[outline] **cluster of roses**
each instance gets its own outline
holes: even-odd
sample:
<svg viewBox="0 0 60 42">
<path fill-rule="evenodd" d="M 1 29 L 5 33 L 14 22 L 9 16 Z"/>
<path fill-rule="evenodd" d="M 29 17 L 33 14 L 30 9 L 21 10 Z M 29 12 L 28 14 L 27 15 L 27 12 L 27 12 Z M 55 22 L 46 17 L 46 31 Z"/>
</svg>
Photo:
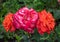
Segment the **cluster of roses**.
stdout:
<svg viewBox="0 0 60 42">
<path fill-rule="evenodd" d="M 27 7 L 24 7 L 20 9 L 14 14 L 12 13 L 8 13 L 5 17 L 4 22 L 3 20 L 3 25 L 5 29 L 7 32 L 10 31 L 12 32 L 16 30 L 17 29 L 23 30 L 29 33 L 34 33 L 34 29 L 37 28 L 37 29 L 39 33 L 39 34 L 43 34 L 46 33 L 50 34 L 50 30 L 51 32 L 54 28 L 55 24 L 55 20 L 50 12 L 48 12 L 45 10 L 43 10 L 39 12 L 37 12 L 33 9 L 32 8 L 28 9 Z"/>
</svg>

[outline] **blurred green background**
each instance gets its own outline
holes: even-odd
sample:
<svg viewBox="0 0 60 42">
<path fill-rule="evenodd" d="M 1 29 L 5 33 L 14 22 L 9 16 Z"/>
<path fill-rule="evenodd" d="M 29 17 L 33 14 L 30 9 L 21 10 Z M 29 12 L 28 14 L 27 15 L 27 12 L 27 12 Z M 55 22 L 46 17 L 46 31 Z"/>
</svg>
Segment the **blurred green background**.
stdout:
<svg viewBox="0 0 60 42">
<path fill-rule="evenodd" d="M 60 42 L 60 5 L 57 0 L 0 0 L 0 42 Z M 45 33 L 43 36 L 38 34 L 37 30 L 35 28 L 35 30 L 34 34 L 29 34 L 25 32 L 22 30 L 17 31 L 16 29 L 16 32 L 11 32 L 13 33 L 9 32 L 6 32 L 3 27 L 2 24 L 4 18 L 7 13 L 10 12 L 14 13 L 20 8 L 25 6 L 27 6 L 29 8 L 34 8 L 37 12 L 42 10 L 45 9 L 48 11 L 50 11 L 54 17 L 56 21 L 56 25 L 54 31 L 50 33 L 52 34 L 49 35 Z"/>
</svg>

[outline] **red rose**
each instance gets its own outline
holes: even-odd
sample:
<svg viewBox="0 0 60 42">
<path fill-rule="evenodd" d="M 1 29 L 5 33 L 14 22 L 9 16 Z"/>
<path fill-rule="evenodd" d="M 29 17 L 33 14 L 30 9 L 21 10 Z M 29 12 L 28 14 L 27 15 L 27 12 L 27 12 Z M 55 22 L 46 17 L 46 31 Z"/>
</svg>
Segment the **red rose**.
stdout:
<svg viewBox="0 0 60 42">
<path fill-rule="evenodd" d="M 14 20 L 13 23 L 17 29 L 21 29 L 27 31 L 29 33 L 33 33 L 34 31 L 35 24 L 38 18 L 38 16 L 37 12 L 33 9 L 31 9 L 33 8 L 29 9 L 26 7 L 20 9 L 14 14 L 13 19 Z"/>
<path fill-rule="evenodd" d="M 38 12 L 39 18 L 37 23 L 37 27 L 38 31 L 40 34 L 44 34 L 46 31 L 49 35 L 50 33 L 51 32 L 49 31 L 54 30 L 55 22 L 55 20 L 50 12 L 46 12 L 46 10 L 42 10 L 41 12 Z"/>
<path fill-rule="evenodd" d="M 13 13 L 8 13 L 5 17 L 4 22 L 3 20 L 3 25 L 7 33 L 10 29 L 11 32 L 15 31 L 15 29 L 12 23 L 13 20 L 12 19 Z"/>
</svg>

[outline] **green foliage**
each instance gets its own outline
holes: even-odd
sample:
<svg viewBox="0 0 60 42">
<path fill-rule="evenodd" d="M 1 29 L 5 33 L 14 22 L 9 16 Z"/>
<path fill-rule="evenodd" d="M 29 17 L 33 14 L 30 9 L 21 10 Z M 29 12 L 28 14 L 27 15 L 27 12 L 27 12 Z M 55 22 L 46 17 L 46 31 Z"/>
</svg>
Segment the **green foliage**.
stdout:
<svg viewBox="0 0 60 42">
<path fill-rule="evenodd" d="M 23 42 L 21 41 L 28 42 L 46 42 L 44 41 L 49 42 L 55 42 L 57 40 L 59 42 L 60 42 L 60 6 L 58 4 L 57 0 L 0 0 L 0 39 L 3 39 L 3 37 L 6 42 L 8 39 L 13 39 L 18 41 L 15 42 L 21 42 L 19 41 Z M 56 26 L 54 32 L 53 30 L 49 36 L 48 34 L 40 35 L 37 31 L 36 29 L 34 33 L 35 34 L 29 34 L 21 30 L 14 32 L 10 33 L 12 32 L 6 32 L 3 27 L 2 25 L 2 21 L 3 21 L 5 15 L 9 12 L 15 13 L 19 8 L 24 7 L 22 6 L 27 6 L 29 8 L 33 8 L 37 11 L 42 11 L 40 10 L 47 9 L 45 10 L 50 11 L 56 20 Z"/>
</svg>

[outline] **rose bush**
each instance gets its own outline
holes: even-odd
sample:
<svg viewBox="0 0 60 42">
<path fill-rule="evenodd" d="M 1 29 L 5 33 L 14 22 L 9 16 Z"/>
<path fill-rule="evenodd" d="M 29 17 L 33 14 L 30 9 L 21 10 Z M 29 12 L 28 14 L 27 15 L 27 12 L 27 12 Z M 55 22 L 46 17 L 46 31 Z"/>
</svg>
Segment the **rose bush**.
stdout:
<svg viewBox="0 0 60 42">
<path fill-rule="evenodd" d="M 11 0 L 13 1 L 9 0 L 1 0 L 0 3 L 0 42 L 16 42 L 14 41 L 19 42 L 60 42 L 60 5 L 59 2 L 60 4 L 59 0 Z M 30 15 L 30 13 L 34 13 L 35 12 L 30 12 L 30 11 L 32 7 L 34 11 L 37 11 L 38 17 L 38 19 L 36 19 L 36 23 L 35 24 L 32 20 L 31 22 L 32 18 L 29 16 L 28 15 Z M 8 16 L 6 15 L 9 15 L 8 11 L 9 13 L 10 11 L 12 15 L 10 16 Z M 29 18 L 26 17 L 30 17 L 30 20 L 29 22 L 28 20 Z M 22 10 L 24 10 L 25 13 L 24 14 Z M 23 15 L 19 15 L 21 14 L 19 13 L 23 13 Z M 32 27 L 30 28 L 28 30 L 28 27 Z M 6 16 L 9 17 L 7 19 Z M 36 15 L 32 16 L 34 15 L 31 16 L 33 17 Z M 36 18 L 35 16 L 34 20 Z M 23 20 L 22 22 L 20 21 Z M 2 24 L 3 21 L 3 26 Z M 29 14 L 27 15 L 25 14 Z M 25 28 L 24 26 L 25 24 Z M 26 8 L 28 9 L 25 9 Z M 20 9 L 20 12 L 19 11 Z M 13 19 L 10 19 L 11 18 Z M 35 26 L 32 26 L 33 25 Z M 11 32 L 8 32 L 9 31 Z M 32 33 L 34 34 L 31 34 Z"/>
</svg>

